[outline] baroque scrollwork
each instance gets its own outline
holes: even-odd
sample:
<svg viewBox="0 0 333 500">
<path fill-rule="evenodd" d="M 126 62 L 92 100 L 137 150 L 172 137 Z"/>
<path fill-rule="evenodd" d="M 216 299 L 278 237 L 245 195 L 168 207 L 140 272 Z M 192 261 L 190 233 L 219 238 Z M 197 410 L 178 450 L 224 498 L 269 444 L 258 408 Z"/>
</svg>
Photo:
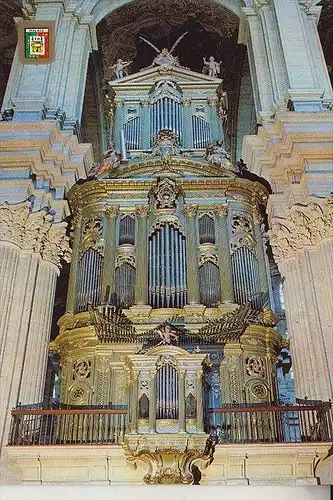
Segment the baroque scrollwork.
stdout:
<svg viewBox="0 0 333 500">
<path fill-rule="evenodd" d="M 61 260 L 70 261 L 71 251 L 69 245 L 69 238 L 66 234 L 67 224 L 63 222 L 54 223 L 54 215 L 48 210 L 43 209 L 32 213 L 32 205 L 30 201 L 26 201 L 15 205 L 4 204 L 0 206 L 0 241 L 6 241 L 14 244 L 25 250 L 29 250 L 40 254 L 43 259 L 61 267 Z"/>
<path fill-rule="evenodd" d="M 175 208 L 178 192 L 175 181 L 171 179 L 165 178 L 159 182 L 154 190 L 154 194 L 156 199 L 156 208 L 160 209 L 169 208 Z"/>
<path fill-rule="evenodd" d="M 175 448 L 167 447 L 151 449 L 143 443 L 143 447 L 132 448 L 131 443 L 125 442 L 124 449 L 127 462 L 130 466 L 136 469 L 140 463 L 148 469 L 143 479 L 146 484 L 192 484 L 194 480 L 193 471 L 193 466 L 199 463 L 201 470 L 204 469 L 213 461 L 214 448 L 214 444 L 210 438 L 205 442 L 197 443 L 192 448 L 189 443 L 184 444 L 183 450 L 179 447 Z"/>
<path fill-rule="evenodd" d="M 238 214 L 233 216 L 232 225 L 232 234 L 230 240 L 232 252 L 238 248 L 245 246 L 252 250 L 256 247 L 256 243 L 252 235 L 252 225 L 250 219 L 243 215 Z"/>
<path fill-rule="evenodd" d="M 246 364 L 247 373 L 251 376 L 259 376 L 263 377 L 265 376 L 264 365 L 264 360 L 261 358 L 257 356 L 253 356 L 249 358 L 248 357 Z"/>
<path fill-rule="evenodd" d="M 328 198 L 323 206 L 313 202 L 306 205 L 294 205 L 288 212 L 285 218 L 282 218 L 273 220 L 272 227 L 268 232 L 275 259 L 277 263 L 285 260 L 293 256 L 298 251 L 307 246 L 315 246 L 325 239 L 333 237 L 333 198 Z"/>
</svg>

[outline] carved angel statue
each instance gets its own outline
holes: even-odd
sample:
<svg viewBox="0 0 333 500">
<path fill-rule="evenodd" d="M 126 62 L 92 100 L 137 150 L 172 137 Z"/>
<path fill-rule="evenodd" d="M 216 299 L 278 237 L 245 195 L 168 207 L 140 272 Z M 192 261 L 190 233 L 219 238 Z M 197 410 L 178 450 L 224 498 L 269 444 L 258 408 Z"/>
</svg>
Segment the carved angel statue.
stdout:
<svg viewBox="0 0 333 500">
<path fill-rule="evenodd" d="M 140 36 L 139 38 L 153 48 L 158 54 L 154 59 L 152 63 L 148 68 L 154 67 L 155 65 L 160 66 L 163 68 L 168 68 L 173 66 L 180 67 L 179 61 L 177 56 L 172 56 L 173 52 L 179 43 L 182 39 L 188 32 L 187 31 L 181 35 L 176 41 L 170 50 L 166 48 L 164 48 L 161 50 L 144 38 Z"/>
<path fill-rule="evenodd" d="M 208 144 L 206 149 L 205 158 L 208 162 L 217 165 L 222 166 L 228 169 L 232 169 L 232 165 L 231 161 L 230 156 L 224 148 L 223 145 L 223 141 L 217 139 L 215 142 Z"/>
<path fill-rule="evenodd" d="M 120 58 L 118 58 L 116 64 L 112 65 L 111 68 L 111 69 L 115 74 L 117 80 L 121 79 L 125 76 L 127 76 L 127 73 L 126 68 L 133 62 L 131 61 L 124 61 Z"/>
<path fill-rule="evenodd" d="M 220 67 L 222 62 L 217 62 L 213 56 L 209 56 L 208 62 L 205 57 L 203 58 L 204 64 L 203 73 L 207 73 L 211 77 L 217 77 L 220 73 Z"/>
<path fill-rule="evenodd" d="M 111 172 L 110 171 L 116 168 L 120 165 L 121 153 L 116 150 L 114 143 L 111 140 L 108 144 L 108 150 L 104 153 L 103 157 L 103 161 L 94 165 L 89 172 L 88 177 L 94 177 L 107 171 Z"/>
</svg>

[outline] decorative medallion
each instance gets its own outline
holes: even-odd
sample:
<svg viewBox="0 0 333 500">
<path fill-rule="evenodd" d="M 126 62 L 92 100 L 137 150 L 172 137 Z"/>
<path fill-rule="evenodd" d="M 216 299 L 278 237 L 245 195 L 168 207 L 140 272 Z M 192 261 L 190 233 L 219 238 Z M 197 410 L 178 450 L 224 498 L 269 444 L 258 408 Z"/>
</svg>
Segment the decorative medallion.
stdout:
<svg viewBox="0 0 333 500">
<path fill-rule="evenodd" d="M 259 376 L 263 377 L 265 376 L 264 367 L 264 361 L 261 357 L 254 356 L 247 359 L 246 365 L 247 373 L 251 376 Z"/>
</svg>

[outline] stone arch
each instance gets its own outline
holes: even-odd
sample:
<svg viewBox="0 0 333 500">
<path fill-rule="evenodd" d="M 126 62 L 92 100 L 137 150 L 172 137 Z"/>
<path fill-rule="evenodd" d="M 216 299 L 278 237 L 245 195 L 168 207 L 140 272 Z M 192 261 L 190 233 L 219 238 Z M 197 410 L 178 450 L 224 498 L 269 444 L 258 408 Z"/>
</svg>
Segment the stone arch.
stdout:
<svg viewBox="0 0 333 500">
<path fill-rule="evenodd" d="M 111 4 L 109 0 L 87 0 L 82 2 L 81 7 L 88 15 L 92 15 L 96 23 L 99 23 L 102 19 L 115 10 L 122 7 L 127 5 L 133 2 L 133 0 L 115 0 Z M 234 1 L 230 0 L 213 0 L 211 2 L 224 7 L 228 10 L 239 17 L 240 17 L 241 13 L 241 9 L 245 6 L 245 2 L 242 0 L 238 0 Z"/>
</svg>

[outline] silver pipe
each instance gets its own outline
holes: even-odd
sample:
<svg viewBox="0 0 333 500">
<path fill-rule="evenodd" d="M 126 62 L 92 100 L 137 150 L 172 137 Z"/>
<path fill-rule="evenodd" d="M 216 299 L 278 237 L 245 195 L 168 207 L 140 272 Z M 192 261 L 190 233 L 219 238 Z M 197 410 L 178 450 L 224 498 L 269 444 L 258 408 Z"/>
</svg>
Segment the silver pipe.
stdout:
<svg viewBox="0 0 333 500">
<path fill-rule="evenodd" d="M 124 129 L 122 129 L 120 133 L 121 139 L 121 155 L 123 160 L 127 160 L 127 156 L 126 147 L 125 138 Z"/>
<path fill-rule="evenodd" d="M 166 224 L 163 224 L 162 228 L 161 229 L 161 238 L 160 242 L 161 252 L 161 281 L 162 289 L 161 293 L 162 307 L 166 307 L 165 300 L 165 247 L 164 249 L 165 241 L 165 230 Z"/>
<path fill-rule="evenodd" d="M 160 230 L 157 230 L 156 235 L 156 245 L 157 265 L 157 303 L 156 307 L 160 307 L 160 287 L 161 283 L 160 276 L 160 271 L 159 273 L 161 263 L 160 260 Z"/>
<path fill-rule="evenodd" d="M 179 247 L 178 232 L 173 226 L 173 232 L 172 230 L 173 238 L 173 244 L 174 250 L 172 250 L 174 274 L 175 292 L 175 307 L 179 308 L 179 291 L 180 293 L 179 286 L 180 286 L 179 279 Z"/>
</svg>

